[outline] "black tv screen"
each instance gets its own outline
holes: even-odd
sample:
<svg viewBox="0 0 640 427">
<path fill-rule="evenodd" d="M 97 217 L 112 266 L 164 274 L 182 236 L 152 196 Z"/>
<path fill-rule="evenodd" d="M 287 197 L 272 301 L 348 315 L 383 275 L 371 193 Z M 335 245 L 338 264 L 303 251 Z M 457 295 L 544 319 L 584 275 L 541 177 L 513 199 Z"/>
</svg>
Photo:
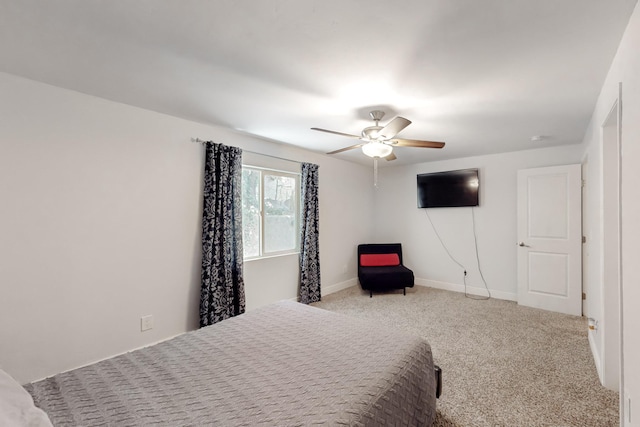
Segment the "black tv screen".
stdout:
<svg viewBox="0 0 640 427">
<path fill-rule="evenodd" d="M 479 186 L 478 169 L 466 169 L 460 170 L 432 173 L 417 174 L 417 202 L 419 208 L 452 207 L 479 206 Z"/>
</svg>

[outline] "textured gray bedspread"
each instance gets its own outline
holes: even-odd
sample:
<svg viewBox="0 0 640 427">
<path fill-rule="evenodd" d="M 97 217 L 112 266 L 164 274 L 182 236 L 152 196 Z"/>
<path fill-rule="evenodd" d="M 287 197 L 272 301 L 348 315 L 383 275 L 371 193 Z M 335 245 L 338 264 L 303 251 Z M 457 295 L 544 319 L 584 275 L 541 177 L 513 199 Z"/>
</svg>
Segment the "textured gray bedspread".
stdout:
<svg viewBox="0 0 640 427">
<path fill-rule="evenodd" d="M 292 302 L 280 302 L 155 345 L 48 378 L 25 386 L 38 406 L 46 411 L 55 426 L 203 426 L 208 425 L 227 426 L 388 425 L 430 425 L 435 415 L 435 380 L 430 345 L 422 339 L 371 326 L 358 319 Z"/>
</svg>

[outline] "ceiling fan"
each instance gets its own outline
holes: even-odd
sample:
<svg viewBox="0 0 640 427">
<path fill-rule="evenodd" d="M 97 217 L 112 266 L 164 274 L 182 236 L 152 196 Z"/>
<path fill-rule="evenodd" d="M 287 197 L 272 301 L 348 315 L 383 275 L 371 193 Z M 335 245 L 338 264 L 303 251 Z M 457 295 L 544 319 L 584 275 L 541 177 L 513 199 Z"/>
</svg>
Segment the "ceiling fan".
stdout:
<svg viewBox="0 0 640 427">
<path fill-rule="evenodd" d="M 369 113 L 371 118 L 375 121 L 375 125 L 367 127 L 363 129 L 360 136 L 318 128 L 311 128 L 312 130 L 324 132 L 357 139 L 361 140 L 361 143 L 333 151 L 326 154 L 334 154 L 357 148 L 361 148 L 364 154 L 373 158 L 384 158 L 389 161 L 397 159 L 393 151 L 393 147 L 408 147 L 441 148 L 445 146 L 444 142 L 429 141 L 395 138 L 396 135 L 412 122 L 407 119 L 399 116 L 394 118 L 385 126 L 380 126 L 379 121 L 384 117 L 385 113 L 380 110 L 374 110 Z"/>
</svg>

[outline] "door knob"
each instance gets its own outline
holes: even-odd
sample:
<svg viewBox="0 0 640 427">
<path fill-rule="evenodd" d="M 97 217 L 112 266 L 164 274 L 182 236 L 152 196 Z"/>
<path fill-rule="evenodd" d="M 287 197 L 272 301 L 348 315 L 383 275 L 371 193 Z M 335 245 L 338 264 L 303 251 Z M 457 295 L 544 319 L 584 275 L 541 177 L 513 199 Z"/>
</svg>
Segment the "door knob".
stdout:
<svg viewBox="0 0 640 427">
<path fill-rule="evenodd" d="M 517 244 L 521 247 L 530 247 L 530 246 L 521 241 L 522 242 L 520 242 Z"/>
</svg>

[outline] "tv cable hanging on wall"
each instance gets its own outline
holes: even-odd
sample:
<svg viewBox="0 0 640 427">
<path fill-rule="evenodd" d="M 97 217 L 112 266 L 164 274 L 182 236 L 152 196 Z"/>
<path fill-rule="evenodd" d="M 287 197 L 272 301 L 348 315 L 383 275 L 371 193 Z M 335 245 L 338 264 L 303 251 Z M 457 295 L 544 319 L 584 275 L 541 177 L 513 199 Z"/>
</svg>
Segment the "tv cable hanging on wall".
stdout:
<svg viewBox="0 0 640 427">
<path fill-rule="evenodd" d="M 468 298 L 478 300 L 486 300 L 491 298 L 491 294 L 481 269 L 479 257 L 475 219 L 474 208 L 471 206 L 471 212 L 473 228 L 474 244 L 475 251 L 478 270 L 488 295 L 487 297 L 472 295 L 467 292 L 467 284 L 466 280 L 467 276 L 467 268 L 455 258 L 448 249 L 433 223 L 431 217 L 429 216 L 428 209 L 424 209 L 425 213 L 438 240 L 451 260 L 460 267 L 463 271 L 464 295 Z"/>
</svg>

